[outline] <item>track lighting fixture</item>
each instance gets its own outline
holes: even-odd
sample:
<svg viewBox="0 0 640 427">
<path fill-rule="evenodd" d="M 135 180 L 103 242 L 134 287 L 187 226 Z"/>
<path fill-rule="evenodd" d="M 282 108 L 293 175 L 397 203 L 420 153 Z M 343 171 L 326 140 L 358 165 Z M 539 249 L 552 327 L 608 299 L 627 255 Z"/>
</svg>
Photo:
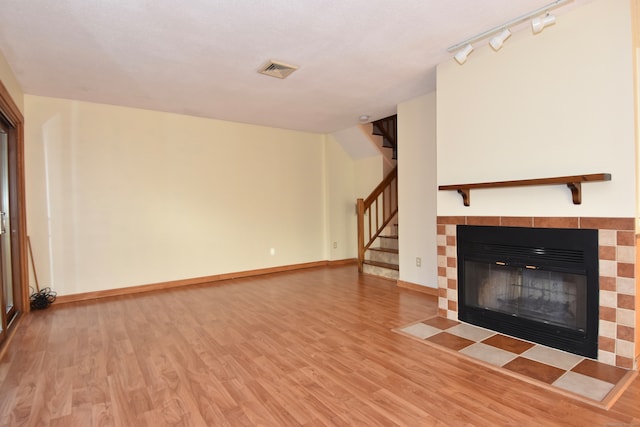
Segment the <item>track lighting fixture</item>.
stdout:
<svg viewBox="0 0 640 427">
<path fill-rule="evenodd" d="M 504 41 L 508 39 L 511 35 L 511 31 L 509 29 L 505 28 L 502 32 L 492 38 L 491 38 L 489 43 L 492 48 L 496 51 L 498 51 L 503 45 Z"/>
<path fill-rule="evenodd" d="M 542 17 L 534 18 L 531 23 L 532 28 L 532 32 L 535 34 L 539 33 L 546 27 L 555 23 L 556 17 L 548 12 Z"/>
<path fill-rule="evenodd" d="M 473 46 L 471 44 L 467 44 L 463 49 L 456 53 L 454 57 L 457 62 L 461 65 L 465 63 L 469 54 L 474 50 Z"/>
<path fill-rule="evenodd" d="M 532 31 L 535 35 L 540 32 L 546 27 L 555 23 L 555 16 L 549 13 L 549 11 L 573 0 L 556 0 L 556 1 L 511 20 L 491 29 L 451 46 L 446 50 L 449 52 L 457 52 L 454 56 L 455 60 L 461 65 L 465 63 L 468 56 L 473 50 L 472 43 L 491 37 L 489 43 L 494 50 L 499 50 L 511 34 L 510 28 L 527 20 L 534 18 L 531 23 L 532 27 Z"/>
</svg>

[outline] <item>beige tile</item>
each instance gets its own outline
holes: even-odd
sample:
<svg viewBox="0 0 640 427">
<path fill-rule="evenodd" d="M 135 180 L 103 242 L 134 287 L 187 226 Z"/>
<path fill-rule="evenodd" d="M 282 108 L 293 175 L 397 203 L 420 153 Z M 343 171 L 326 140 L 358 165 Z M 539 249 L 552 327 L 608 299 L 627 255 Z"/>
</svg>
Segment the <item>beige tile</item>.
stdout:
<svg viewBox="0 0 640 427">
<path fill-rule="evenodd" d="M 446 298 L 444 298 L 440 297 L 439 299 L 438 297 L 438 308 L 443 309 L 447 309 L 447 307 L 448 303 Z"/>
<path fill-rule="evenodd" d="M 495 334 L 495 332 L 483 328 L 468 324 L 462 323 L 458 325 L 448 329 L 447 332 L 465 338 L 469 339 L 476 342 L 481 341 Z"/>
<path fill-rule="evenodd" d="M 457 290 L 453 289 L 447 289 L 447 298 L 452 301 L 457 301 L 458 299 L 458 294 Z"/>
<path fill-rule="evenodd" d="M 445 234 L 447 235 L 454 236 L 457 234 L 456 229 L 457 229 L 457 225 L 455 224 L 446 224 L 445 227 Z"/>
<path fill-rule="evenodd" d="M 617 261 L 627 263 L 634 263 L 635 261 L 635 249 L 634 247 L 626 246 L 618 246 L 617 249 Z"/>
<path fill-rule="evenodd" d="M 611 338 L 616 338 L 616 323 L 602 320 L 599 320 L 599 334 L 606 337 Z"/>
<path fill-rule="evenodd" d="M 517 357 L 517 354 L 510 352 L 488 345 L 481 343 L 477 343 L 461 350 L 460 353 L 464 354 L 491 364 L 497 366 L 502 366 Z"/>
<path fill-rule="evenodd" d="M 619 356 L 629 358 L 634 358 L 635 348 L 633 343 L 625 340 L 617 339 L 616 342 L 616 355 Z"/>
<path fill-rule="evenodd" d="M 617 264 L 615 261 L 607 260 L 600 260 L 599 263 L 599 274 L 603 276 L 614 277 L 618 276 L 617 275 Z"/>
<path fill-rule="evenodd" d="M 563 369 L 568 370 L 572 368 L 582 361 L 583 357 L 544 346 L 540 345 L 535 345 L 535 346 L 521 354 L 520 356 L 533 360 Z"/>
<path fill-rule="evenodd" d="M 401 329 L 399 330 L 413 336 L 423 339 L 430 337 L 437 334 L 441 332 L 441 330 L 437 328 L 421 323 L 418 323 Z"/>
<path fill-rule="evenodd" d="M 616 357 L 615 353 L 610 352 L 602 350 L 598 350 L 598 362 L 600 362 L 609 365 L 615 366 L 616 362 Z"/>
<path fill-rule="evenodd" d="M 553 383 L 553 385 L 563 389 L 583 396 L 598 401 L 604 399 L 614 386 L 613 384 L 580 374 L 573 372 L 568 372 Z"/>
<path fill-rule="evenodd" d="M 604 307 L 617 308 L 618 306 L 618 302 L 617 293 L 612 291 L 607 291 L 601 290 L 599 294 L 599 305 Z"/>
<path fill-rule="evenodd" d="M 619 325 L 634 327 L 635 325 L 635 313 L 633 310 L 623 309 L 617 309 L 617 321 Z"/>
<path fill-rule="evenodd" d="M 617 234 L 615 230 L 601 230 L 603 229 L 599 230 L 599 244 L 601 245 L 612 246 L 616 246 L 617 244 Z"/>
<path fill-rule="evenodd" d="M 457 248 L 454 246 L 447 246 L 446 249 L 446 256 L 449 257 L 453 258 L 457 258 Z"/>
<path fill-rule="evenodd" d="M 635 295 L 636 291 L 635 284 L 635 278 L 617 277 L 617 292 L 627 295 Z"/>
</svg>

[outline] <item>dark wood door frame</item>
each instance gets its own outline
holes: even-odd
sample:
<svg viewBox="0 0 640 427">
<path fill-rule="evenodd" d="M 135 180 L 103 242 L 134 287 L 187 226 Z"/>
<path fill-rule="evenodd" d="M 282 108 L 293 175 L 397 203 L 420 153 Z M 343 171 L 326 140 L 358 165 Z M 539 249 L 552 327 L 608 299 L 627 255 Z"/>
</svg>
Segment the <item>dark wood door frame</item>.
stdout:
<svg viewBox="0 0 640 427">
<path fill-rule="evenodd" d="M 8 140 L 9 150 L 9 194 L 11 209 L 10 216 L 12 220 L 10 226 L 12 253 L 12 265 L 14 281 L 18 281 L 17 286 L 19 292 L 14 295 L 14 301 L 17 311 L 13 324 L 17 323 L 15 320 L 30 309 L 29 298 L 27 251 L 26 217 L 24 155 L 24 118 L 4 84 L 0 80 L 0 114 L 9 124 Z"/>
</svg>

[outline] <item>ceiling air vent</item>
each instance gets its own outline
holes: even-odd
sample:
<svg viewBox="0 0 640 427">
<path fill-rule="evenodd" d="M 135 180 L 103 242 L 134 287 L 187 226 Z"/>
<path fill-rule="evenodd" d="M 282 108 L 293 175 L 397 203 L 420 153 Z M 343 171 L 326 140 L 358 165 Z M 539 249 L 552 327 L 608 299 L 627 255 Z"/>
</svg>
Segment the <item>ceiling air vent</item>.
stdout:
<svg viewBox="0 0 640 427">
<path fill-rule="evenodd" d="M 259 71 L 259 73 L 278 78 L 283 79 L 287 77 L 292 73 L 298 69 L 298 67 L 279 62 L 273 61 L 268 61 Z"/>
</svg>

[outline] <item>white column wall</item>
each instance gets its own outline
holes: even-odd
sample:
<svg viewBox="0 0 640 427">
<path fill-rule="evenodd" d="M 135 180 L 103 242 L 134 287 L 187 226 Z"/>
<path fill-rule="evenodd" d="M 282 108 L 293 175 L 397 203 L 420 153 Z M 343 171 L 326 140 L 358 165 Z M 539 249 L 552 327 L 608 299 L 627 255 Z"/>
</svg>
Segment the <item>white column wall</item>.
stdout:
<svg viewBox="0 0 640 427">
<path fill-rule="evenodd" d="M 437 288 L 436 194 L 436 93 L 432 93 L 398 104 L 398 158 L 399 234 L 400 280 L 433 288 Z M 416 258 L 421 258 L 421 266 L 417 266 Z"/>
<path fill-rule="evenodd" d="M 438 196 L 438 215 L 635 217 L 635 148 L 631 18 L 629 0 L 597 0 L 558 16 L 556 24 L 534 36 L 528 28 L 515 33 L 497 53 L 486 45 L 478 46 L 462 67 L 452 59 L 439 65 L 437 89 L 438 185 L 539 178 L 596 173 L 612 173 L 612 181 L 582 184 L 582 205 L 573 205 L 570 191 L 563 185 L 536 187 L 471 190 L 471 207 L 465 207 L 456 191 L 439 191 Z"/>
</svg>

